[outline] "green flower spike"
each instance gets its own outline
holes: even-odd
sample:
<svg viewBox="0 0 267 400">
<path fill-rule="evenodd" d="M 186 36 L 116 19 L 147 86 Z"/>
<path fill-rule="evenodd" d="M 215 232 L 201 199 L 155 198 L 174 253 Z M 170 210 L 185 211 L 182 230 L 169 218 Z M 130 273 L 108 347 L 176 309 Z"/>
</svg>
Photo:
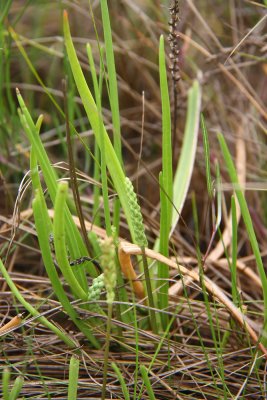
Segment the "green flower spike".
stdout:
<svg viewBox="0 0 267 400">
<path fill-rule="evenodd" d="M 116 267 L 115 260 L 115 248 L 113 238 L 109 237 L 104 240 L 101 244 L 102 251 L 101 260 L 101 264 L 104 269 L 104 282 L 107 293 L 106 295 L 107 299 L 107 303 L 111 304 L 114 301 L 115 295 L 114 289 L 116 285 L 117 279 Z"/>
<path fill-rule="evenodd" d="M 92 285 L 91 286 L 88 291 L 88 300 L 90 301 L 99 299 L 102 291 L 105 286 L 104 283 L 104 274 L 102 274 L 97 277 L 98 278 L 93 279 Z"/>
<path fill-rule="evenodd" d="M 147 247 L 148 245 L 147 239 L 145 235 L 144 225 L 143 224 L 143 220 L 140 207 L 138 203 L 137 197 L 133 187 L 132 183 L 128 177 L 125 178 L 125 179 L 127 198 L 128 196 L 128 203 L 132 220 L 133 222 L 136 244 L 140 246 L 141 247 Z"/>
</svg>

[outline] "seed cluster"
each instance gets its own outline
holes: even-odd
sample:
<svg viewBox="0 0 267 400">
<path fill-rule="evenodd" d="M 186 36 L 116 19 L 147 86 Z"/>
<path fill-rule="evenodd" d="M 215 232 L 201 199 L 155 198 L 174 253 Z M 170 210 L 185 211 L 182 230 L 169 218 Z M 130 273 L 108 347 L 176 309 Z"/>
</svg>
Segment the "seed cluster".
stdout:
<svg viewBox="0 0 267 400">
<path fill-rule="evenodd" d="M 169 55 L 171 62 L 169 67 L 171 71 L 172 77 L 172 79 L 175 85 L 180 79 L 179 58 L 179 50 L 178 43 L 179 35 L 178 31 L 179 11 L 179 7 L 178 0 L 172 0 L 170 6 L 169 5 L 170 15 L 171 17 L 169 21 L 169 31 L 168 40 L 170 44 L 170 47 L 171 51 Z"/>
</svg>

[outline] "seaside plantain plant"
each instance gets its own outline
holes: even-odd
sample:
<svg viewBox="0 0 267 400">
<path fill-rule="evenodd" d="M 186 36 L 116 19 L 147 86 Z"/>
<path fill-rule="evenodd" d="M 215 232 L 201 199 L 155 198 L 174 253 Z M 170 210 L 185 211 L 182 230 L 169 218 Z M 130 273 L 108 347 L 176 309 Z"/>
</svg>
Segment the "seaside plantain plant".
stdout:
<svg viewBox="0 0 267 400">
<path fill-rule="evenodd" d="M 34 194 L 33 209 L 37 234 L 44 264 L 55 294 L 65 311 L 77 327 L 97 349 L 100 345 L 87 322 L 80 319 L 69 297 L 68 291 L 77 300 L 83 302 L 83 308 L 89 310 L 89 304 L 94 298 L 98 300 L 104 285 L 105 278 L 96 269 L 94 263 L 88 262 L 78 268 L 72 268 L 69 261 L 84 257 L 92 258 L 72 217 L 73 208 L 68 197 L 68 186 L 66 182 L 60 182 L 55 169 L 52 165 L 39 135 L 42 122 L 41 115 L 36 125 L 20 93 L 17 89 L 20 121 L 31 145 L 31 177 Z M 107 234 L 111 235 L 111 217 L 109 213 L 108 182 L 118 195 L 113 208 L 115 216 L 113 215 L 118 235 L 120 223 L 120 207 L 125 215 L 132 242 L 144 249 L 148 244 L 143 225 L 141 212 L 132 183 L 125 175 L 121 152 L 120 121 L 116 71 L 107 2 L 101 1 L 105 43 L 105 51 L 100 48 L 100 74 L 97 80 L 92 53 L 89 46 L 86 47 L 94 85 L 95 101 L 86 81 L 75 50 L 71 36 L 67 12 L 64 12 L 63 25 L 66 54 L 73 77 L 96 141 L 95 151 L 101 154 L 96 156 L 97 166 L 102 171 L 96 175 L 101 179 Z M 176 225 L 189 187 L 195 155 L 198 129 L 201 93 L 198 82 L 194 81 L 188 95 L 188 106 L 184 139 L 179 163 L 176 171 L 172 171 L 171 150 L 171 123 L 170 104 L 163 35 L 159 42 L 159 73 L 162 104 L 162 172 L 159 179 L 161 210 L 160 220 L 161 224 L 159 235 L 154 245 L 158 242 L 160 252 L 168 257 L 169 237 Z M 141 273 L 144 270 L 146 292 L 148 296 L 149 314 L 147 329 L 151 327 L 155 333 L 168 326 L 168 319 L 164 312 L 156 322 L 154 309 L 165 310 L 168 306 L 168 285 L 169 273 L 167 267 L 159 263 L 156 269 L 150 266 L 143 250 Z M 101 93 L 104 82 L 108 89 L 114 132 L 114 141 L 110 140 L 101 115 Z M 117 297 L 126 304 L 119 306 L 126 311 L 128 296 L 123 284 L 122 275 L 117 273 Z M 15 32 L 11 30 L 12 35 L 30 68 L 47 93 L 47 89 L 35 70 Z M 51 232 L 54 236 L 55 254 L 60 273 L 56 267 L 49 243 Z M 75 347 L 75 342 L 54 327 L 56 333 L 68 343 L 71 347 Z M 135 319 L 131 314 L 124 312 L 119 318 L 133 324 Z M 53 223 L 47 205 L 48 198 L 54 207 Z M 96 189 L 94 203 L 99 204 L 100 191 Z M 44 195 L 40 179 L 40 173 L 46 186 L 46 195 Z M 92 242 L 92 247 L 96 248 L 94 235 L 88 235 Z M 67 292 L 61 281 L 61 273 L 68 288 Z M 107 63 L 107 70 L 104 74 L 104 57 Z M 29 307 L 28 311 L 33 315 L 39 315 Z M 57 110 L 64 116 L 60 106 L 56 103 Z M 81 139 L 72 125 L 71 131 Z M 92 287 L 88 283 L 88 278 L 92 279 Z M 49 98 L 55 103 L 53 96 L 49 94 Z M 99 257 L 100 253 L 93 255 Z"/>
</svg>

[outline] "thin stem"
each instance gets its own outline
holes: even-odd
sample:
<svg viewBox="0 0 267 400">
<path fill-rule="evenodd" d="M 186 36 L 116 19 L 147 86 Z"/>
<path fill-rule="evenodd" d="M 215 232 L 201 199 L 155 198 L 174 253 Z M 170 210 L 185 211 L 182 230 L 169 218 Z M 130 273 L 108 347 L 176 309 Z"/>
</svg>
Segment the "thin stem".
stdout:
<svg viewBox="0 0 267 400">
<path fill-rule="evenodd" d="M 113 306 L 112 303 L 108 303 L 108 311 L 107 328 L 107 332 L 105 349 L 104 360 L 103 380 L 102 391 L 102 393 L 101 400 L 105 400 L 106 391 L 107 377 L 108 364 L 109 352 L 110 338 L 111 326 L 112 310 Z"/>
<path fill-rule="evenodd" d="M 151 284 L 147 259 L 145 253 L 145 248 L 141 246 L 142 254 L 142 258 L 144 270 L 144 272 L 146 284 L 148 298 L 149 308 L 150 318 L 152 330 L 155 333 L 159 332 L 158 331 L 156 321 L 154 302 Z"/>
</svg>

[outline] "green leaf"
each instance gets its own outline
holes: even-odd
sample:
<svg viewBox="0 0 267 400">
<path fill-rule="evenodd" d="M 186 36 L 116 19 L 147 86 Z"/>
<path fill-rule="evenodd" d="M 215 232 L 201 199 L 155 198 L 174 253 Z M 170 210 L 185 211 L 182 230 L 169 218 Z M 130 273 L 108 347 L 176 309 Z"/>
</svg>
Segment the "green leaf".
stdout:
<svg viewBox="0 0 267 400">
<path fill-rule="evenodd" d="M 173 182 L 172 159 L 171 119 L 171 114 L 166 65 L 164 45 L 164 38 L 161 34 L 159 46 L 159 63 L 160 85 L 161 96 L 162 116 L 162 172 L 159 177 L 160 185 L 160 242 L 159 246 L 161 255 L 162 254 L 168 258 L 169 252 L 169 235 L 171 226 L 172 212 Z M 158 263 L 158 276 L 157 287 L 159 288 L 158 293 L 158 307 L 163 310 L 168 308 L 169 269 L 163 263 Z M 161 312 L 161 317 L 163 329 L 167 328 L 168 318 L 167 314 Z"/>
<path fill-rule="evenodd" d="M 124 173 L 122 169 L 106 130 L 99 115 L 97 107 L 87 84 L 77 57 L 71 36 L 68 20 L 67 12 L 65 10 L 63 22 L 65 42 L 68 56 L 74 79 L 89 121 L 99 146 L 101 148 L 100 140 L 102 135 L 105 145 L 105 155 L 106 163 L 123 208 L 134 243 L 135 241 L 135 237 L 131 217 L 128 206 L 124 180 L 125 178 Z"/>
<path fill-rule="evenodd" d="M 70 362 L 69 370 L 69 374 L 68 393 L 68 400 L 76 400 L 77 398 L 78 381 L 79 375 L 79 367 L 80 363 L 79 359 L 76 355 L 72 355 Z"/>
<path fill-rule="evenodd" d="M 102 24 L 104 32 L 105 47 L 106 53 L 107 68 L 108 76 L 108 81 L 109 97 L 112 115 L 114 144 L 114 149 L 119 161 L 122 165 L 121 146 L 121 135 L 120 120 L 119 103 L 117 82 L 115 62 L 113 46 L 112 35 L 107 0 L 101 0 Z"/>
<path fill-rule="evenodd" d="M 199 121 L 201 101 L 201 92 L 198 81 L 194 81 L 193 86 L 190 88 L 188 96 L 188 104 L 186 122 L 185 130 L 182 149 L 174 179 L 173 200 L 175 208 L 172 218 L 172 231 L 174 230 L 178 221 L 187 195 L 192 173 L 196 154 L 199 125 Z"/>
</svg>

